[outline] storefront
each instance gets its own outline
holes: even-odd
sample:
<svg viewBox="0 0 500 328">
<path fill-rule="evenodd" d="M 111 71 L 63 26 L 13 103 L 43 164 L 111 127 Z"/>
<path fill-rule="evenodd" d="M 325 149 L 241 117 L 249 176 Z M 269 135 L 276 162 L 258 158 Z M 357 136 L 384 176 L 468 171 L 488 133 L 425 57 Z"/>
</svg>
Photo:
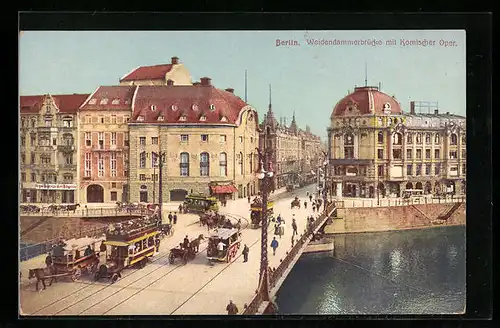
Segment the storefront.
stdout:
<svg viewBox="0 0 500 328">
<path fill-rule="evenodd" d="M 210 191 L 212 196 L 216 197 L 220 202 L 233 198 L 233 194 L 238 192 L 238 190 L 234 185 L 232 182 L 211 182 L 209 185 Z"/>
<path fill-rule="evenodd" d="M 38 193 L 39 197 L 38 201 L 42 203 L 49 203 L 60 204 L 58 203 L 72 204 L 76 201 L 74 195 L 76 188 L 76 184 L 36 184 L 34 192 L 30 190 L 29 198 L 32 202 L 36 202 L 36 197 Z M 30 202 L 27 197 L 26 198 L 26 202 Z"/>
</svg>

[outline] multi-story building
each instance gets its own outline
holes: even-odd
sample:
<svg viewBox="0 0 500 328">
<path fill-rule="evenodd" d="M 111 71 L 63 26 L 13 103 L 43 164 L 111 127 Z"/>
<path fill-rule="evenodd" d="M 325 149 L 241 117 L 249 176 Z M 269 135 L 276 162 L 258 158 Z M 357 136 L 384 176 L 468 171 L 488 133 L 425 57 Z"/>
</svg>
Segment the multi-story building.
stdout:
<svg viewBox="0 0 500 328">
<path fill-rule="evenodd" d="M 188 193 L 195 192 L 214 195 L 222 199 L 240 197 L 245 197 L 258 193 L 254 173 L 257 167 L 258 127 L 258 116 L 255 110 L 234 94 L 234 90 L 229 88 L 224 90 L 217 89 L 211 83 L 211 79 L 206 77 L 191 85 L 177 85 L 172 79 L 165 85 L 138 86 L 133 100 L 133 115 L 129 122 L 130 140 L 130 202 L 157 202 L 159 190 L 159 161 L 162 157 L 162 190 L 163 202 L 183 200 Z"/>
<path fill-rule="evenodd" d="M 274 166 L 275 173 L 274 184 L 274 188 L 280 188 L 289 184 L 305 181 L 309 178 L 318 167 L 319 161 L 321 157 L 320 138 L 312 134 L 307 126 L 305 131 L 298 128 L 296 122 L 294 114 L 290 126 L 287 126 L 283 119 L 279 124 L 277 121 L 272 110 L 272 105 L 270 102 L 268 111 L 265 115 L 261 125 L 260 142 L 262 147 L 266 144 L 268 149 L 272 149 L 271 154 L 271 160 Z"/>
<path fill-rule="evenodd" d="M 78 202 L 78 195 L 76 195 L 78 177 L 77 164 L 77 110 L 89 95 L 87 94 L 51 95 L 24 96 L 20 96 L 20 128 L 21 202 L 32 203 L 73 203 Z"/>
<path fill-rule="evenodd" d="M 411 102 L 410 113 L 403 113 L 399 102 L 394 98 L 382 92 L 376 87 L 356 87 L 354 92 L 341 99 L 334 108 L 331 117 L 331 126 L 328 130 L 331 189 L 336 196 L 370 197 L 390 195 L 399 197 L 405 189 L 420 190 L 426 194 L 440 194 L 446 192 L 465 193 L 466 179 L 466 124 L 465 117 L 448 113 L 442 114 L 436 109 L 431 113 L 415 113 L 415 102 Z"/>
<path fill-rule="evenodd" d="M 150 66 L 141 66 L 136 68 L 124 76 L 120 80 L 120 85 L 167 85 L 169 79 L 175 82 L 176 85 L 192 85 L 190 73 L 183 64 L 179 62 L 179 57 L 171 57 L 171 64 L 165 64 Z"/>
</svg>

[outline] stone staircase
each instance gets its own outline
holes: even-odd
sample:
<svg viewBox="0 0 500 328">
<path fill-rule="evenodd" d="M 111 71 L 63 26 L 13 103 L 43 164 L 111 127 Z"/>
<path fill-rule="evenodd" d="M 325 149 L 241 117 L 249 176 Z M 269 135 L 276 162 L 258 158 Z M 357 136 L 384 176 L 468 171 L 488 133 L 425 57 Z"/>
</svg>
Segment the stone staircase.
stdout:
<svg viewBox="0 0 500 328">
<path fill-rule="evenodd" d="M 446 211 L 442 214 L 441 214 L 436 218 L 439 220 L 444 220 L 442 221 L 449 219 L 454 212 L 460 207 L 462 203 L 455 203 L 450 209 Z"/>
<path fill-rule="evenodd" d="M 433 221 L 430 217 L 421 210 L 416 206 L 414 205 L 412 205 L 410 206 L 422 215 L 427 219 L 430 221 Z"/>
</svg>

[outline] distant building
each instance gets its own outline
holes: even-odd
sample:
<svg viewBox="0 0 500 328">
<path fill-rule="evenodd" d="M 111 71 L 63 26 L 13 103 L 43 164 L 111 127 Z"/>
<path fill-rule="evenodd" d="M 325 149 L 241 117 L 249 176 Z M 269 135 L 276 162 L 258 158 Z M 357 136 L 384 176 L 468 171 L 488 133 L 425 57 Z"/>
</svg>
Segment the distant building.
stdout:
<svg viewBox="0 0 500 328">
<path fill-rule="evenodd" d="M 167 85 L 169 80 L 174 81 L 176 85 L 192 85 L 190 73 L 182 63 L 180 63 L 178 57 L 171 57 L 171 63 L 151 66 L 141 66 L 136 68 L 124 76 L 120 80 L 120 85 Z"/>
<path fill-rule="evenodd" d="M 77 155 L 77 110 L 89 94 L 48 95 L 20 96 L 20 158 L 21 174 L 20 178 L 21 188 L 21 203 L 65 203 L 69 204 L 78 202 L 77 185 L 78 177 L 77 164 L 78 160 Z"/>
<path fill-rule="evenodd" d="M 341 99 L 334 108 L 331 117 L 331 125 L 328 130 L 331 188 L 335 196 L 370 197 L 393 195 L 398 197 L 406 190 L 418 190 L 425 194 L 441 194 L 445 193 L 464 194 L 466 187 L 466 124 L 465 117 L 448 113 L 440 113 L 436 107 L 432 113 L 415 113 L 416 102 L 412 102 L 410 112 L 404 114 L 397 99 L 382 92 L 376 87 L 356 87 L 354 92 Z"/>
</svg>

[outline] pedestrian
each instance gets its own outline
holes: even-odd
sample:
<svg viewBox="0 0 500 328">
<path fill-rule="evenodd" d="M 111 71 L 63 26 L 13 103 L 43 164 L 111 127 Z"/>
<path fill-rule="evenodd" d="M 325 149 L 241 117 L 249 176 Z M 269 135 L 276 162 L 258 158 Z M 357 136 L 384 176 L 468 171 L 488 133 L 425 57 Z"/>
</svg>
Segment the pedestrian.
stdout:
<svg viewBox="0 0 500 328">
<path fill-rule="evenodd" d="M 316 208 L 314 204 L 312 207 L 313 212 L 315 212 Z"/>
<path fill-rule="evenodd" d="M 181 203 L 178 208 L 179 212 L 182 213 L 183 209 L 183 204 Z"/>
<path fill-rule="evenodd" d="M 190 244 L 188 236 L 186 235 L 183 241 L 182 247 L 185 249 L 188 249 L 189 248 L 189 244 Z"/>
<path fill-rule="evenodd" d="M 171 211 L 168 216 L 169 222 L 171 224 L 172 224 L 173 216 Z"/>
<path fill-rule="evenodd" d="M 304 201 L 304 208 L 307 209 L 307 201 Z"/>
<path fill-rule="evenodd" d="M 312 202 L 312 197 L 314 196 L 310 195 L 309 196 L 310 202 Z"/>
<path fill-rule="evenodd" d="M 274 257 L 277 247 L 278 249 L 279 244 L 275 237 L 273 237 L 273 239 L 271 243 L 271 245 L 270 245 L 273 250 L 273 255 Z"/>
<path fill-rule="evenodd" d="M 233 302 L 231 299 L 228 305 L 227 304 L 226 310 L 228 311 L 228 315 L 234 315 L 238 314 L 239 311 L 237 307 Z"/>
<path fill-rule="evenodd" d="M 282 219 L 280 214 L 278 214 L 278 216 L 276 220 L 278 224 L 281 224 Z"/>
<path fill-rule="evenodd" d="M 176 212 L 174 212 L 173 219 L 173 223 L 176 224 L 177 222 L 177 217 Z"/>
<path fill-rule="evenodd" d="M 247 198 L 248 202 L 249 204 L 251 200 L 251 198 L 249 194 Z"/>
<path fill-rule="evenodd" d="M 298 236 L 297 228 L 297 224 L 295 220 L 296 219 L 293 219 L 292 224 L 293 233 L 292 234 L 292 239 L 294 235 L 297 234 Z"/>
<path fill-rule="evenodd" d="M 249 249 L 247 245 L 245 244 L 242 252 L 244 259 L 243 263 L 244 262 L 247 262 L 248 260 Z"/>
</svg>

